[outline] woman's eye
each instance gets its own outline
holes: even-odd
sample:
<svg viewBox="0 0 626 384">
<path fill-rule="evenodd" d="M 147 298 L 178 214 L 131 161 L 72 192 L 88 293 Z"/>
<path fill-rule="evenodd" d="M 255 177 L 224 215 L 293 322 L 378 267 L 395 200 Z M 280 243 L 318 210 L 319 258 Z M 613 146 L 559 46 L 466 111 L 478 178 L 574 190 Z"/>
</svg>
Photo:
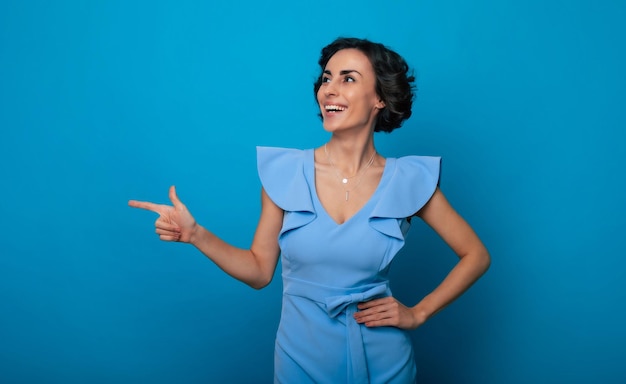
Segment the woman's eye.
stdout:
<svg viewBox="0 0 626 384">
<path fill-rule="evenodd" d="M 322 83 L 326 83 L 330 82 L 330 78 L 326 77 L 323 77 L 322 79 Z"/>
<path fill-rule="evenodd" d="M 346 82 L 354 82 L 355 80 L 354 78 L 350 76 L 346 76 L 345 79 Z"/>
</svg>

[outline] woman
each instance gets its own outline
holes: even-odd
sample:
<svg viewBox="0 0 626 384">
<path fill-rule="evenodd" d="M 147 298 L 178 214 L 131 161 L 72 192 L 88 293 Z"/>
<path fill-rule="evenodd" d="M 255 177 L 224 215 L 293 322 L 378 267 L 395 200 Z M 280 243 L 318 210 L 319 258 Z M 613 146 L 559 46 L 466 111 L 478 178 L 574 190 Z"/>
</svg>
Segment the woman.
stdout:
<svg viewBox="0 0 626 384">
<path fill-rule="evenodd" d="M 418 327 L 468 289 L 488 268 L 491 257 L 472 229 L 452 208 L 438 187 L 440 158 L 411 156 L 400 158 L 384 158 L 375 151 L 373 132 L 389 132 L 398 127 L 411 115 L 413 77 L 408 75 L 408 66 L 400 56 L 382 45 L 365 40 L 340 38 L 323 49 L 320 60 L 321 73 L 314 87 L 325 129 L 332 134 L 329 141 L 316 149 L 304 150 L 273 148 L 257 148 L 258 170 L 262 185 L 262 212 L 250 249 L 239 249 L 226 243 L 198 224 L 177 196 L 174 187 L 169 188 L 172 206 L 130 200 L 130 206 L 154 211 L 160 215 L 156 222 L 156 231 L 162 240 L 191 243 L 227 273 L 257 289 L 270 284 L 280 254 L 282 258 L 284 291 L 282 313 L 275 346 L 275 383 L 410 383 L 415 381 L 416 371 L 411 343 L 407 331 Z M 395 300 L 390 290 L 387 275 L 391 261 L 403 245 L 410 220 L 417 215 L 434 229 L 461 259 L 437 288 L 411 308 Z"/>
</svg>

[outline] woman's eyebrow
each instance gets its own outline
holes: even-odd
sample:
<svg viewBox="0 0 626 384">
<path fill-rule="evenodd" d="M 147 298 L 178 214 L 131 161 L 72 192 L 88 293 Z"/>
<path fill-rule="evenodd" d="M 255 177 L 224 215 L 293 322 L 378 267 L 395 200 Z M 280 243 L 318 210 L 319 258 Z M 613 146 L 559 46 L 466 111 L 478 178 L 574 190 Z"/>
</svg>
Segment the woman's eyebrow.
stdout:
<svg viewBox="0 0 626 384">
<path fill-rule="evenodd" d="M 347 69 L 345 70 L 341 70 L 339 73 L 339 75 L 346 75 L 354 72 L 355 73 L 359 74 L 362 78 L 362 75 L 356 70 L 351 69 Z M 324 70 L 324 74 L 332 75 L 331 71 L 329 70 Z"/>
</svg>

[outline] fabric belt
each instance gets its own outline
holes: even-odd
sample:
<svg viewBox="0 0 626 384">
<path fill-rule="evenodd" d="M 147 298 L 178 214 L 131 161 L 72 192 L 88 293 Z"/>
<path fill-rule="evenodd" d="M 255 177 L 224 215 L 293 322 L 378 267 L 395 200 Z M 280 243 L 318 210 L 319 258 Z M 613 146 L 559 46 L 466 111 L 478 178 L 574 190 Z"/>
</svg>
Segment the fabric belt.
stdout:
<svg viewBox="0 0 626 384">
<path fill-rule="evenodd" d="M 375 283 L 353 288 L 341 288 L 324 286 L 306 281 L 283 276 L 284 290 L 285 294 L 302 297 L 323 304 L 330 318 L 336 318 L 344 313 L 346 328 L 346 333 L 348 344 L 350 366 L 348 368 L 348 383 L 369 383 L 367 363 L 361 330 L 361 324 L 357 323 L 353 316 L 357 311 L 357 303 L 391 295 L 387 282 Z"/>
</svg>

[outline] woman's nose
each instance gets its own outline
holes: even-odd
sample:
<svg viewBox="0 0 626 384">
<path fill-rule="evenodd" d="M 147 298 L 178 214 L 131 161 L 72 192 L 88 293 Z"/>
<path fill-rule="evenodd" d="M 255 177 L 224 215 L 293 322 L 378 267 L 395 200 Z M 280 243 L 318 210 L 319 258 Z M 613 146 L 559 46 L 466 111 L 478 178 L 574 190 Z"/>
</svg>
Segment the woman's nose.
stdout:
<svg viewBox="0 0 626 384">
<path fill-rule="evenodd" d="M 336 84 L 332 81 L 331 81 L 327 83 L 326 84 L 324 88 L 324 94 L 325 96 L 336 95 L 337 93 L 335 85 Z"/>
</svg>

